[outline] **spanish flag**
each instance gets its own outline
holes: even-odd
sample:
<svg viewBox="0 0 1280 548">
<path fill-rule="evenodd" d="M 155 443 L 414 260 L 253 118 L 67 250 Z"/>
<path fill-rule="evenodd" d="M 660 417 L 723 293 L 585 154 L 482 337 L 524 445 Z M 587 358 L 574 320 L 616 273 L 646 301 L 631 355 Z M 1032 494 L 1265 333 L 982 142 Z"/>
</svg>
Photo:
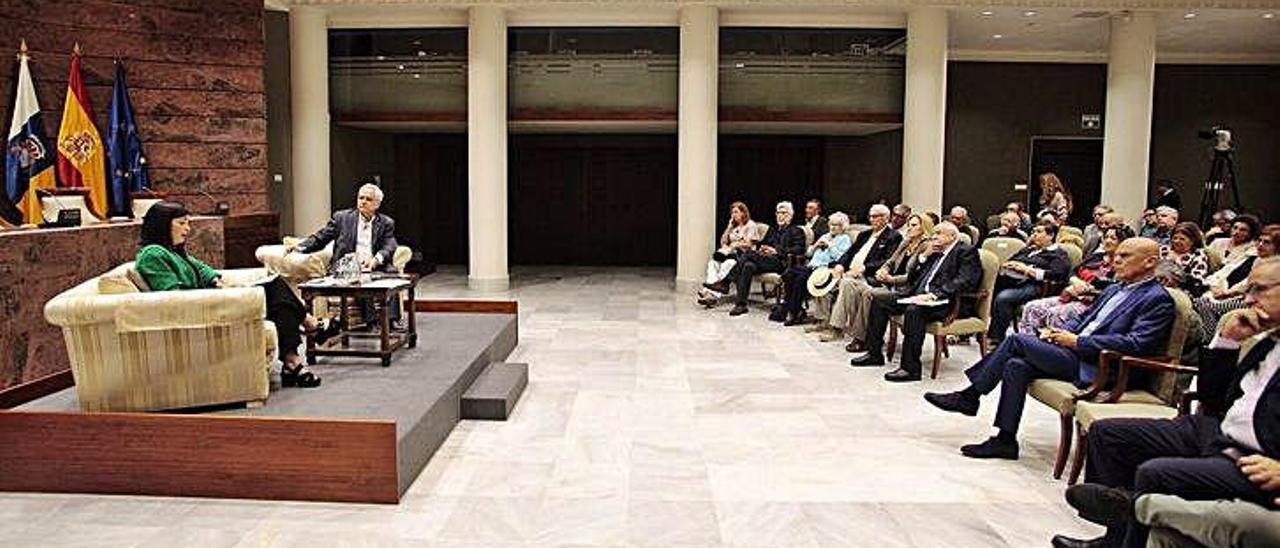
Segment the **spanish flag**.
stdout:
<svg viewBox="0 0 1280 548">
<path fill-rule="evenodd" d="M 5 148 L 5 207 L 0 207 L 0 214 L 11 224 L 38 224 L 43 221 L 39 190 L 46 190 L 55 188 L 54 152 L 45 136 L 41 113 L 28 62 L 27 48 L 24 40 L 18 58 L 18 76 L 11 109 L 12 117 Z"/>
<path fill-rule="evenodd" d="M 104 162 L 105 158 L 103 142 L 93 122 L 93 114 L 81 77 L 81 57 L 78 43 L 71 61 L 68 89 L 57 144 L 58 153 L 57 160 L 58 176 L 63 185 L 70 187 L 86 187 L 89 191 L 89 209 L 100 218 L 107 218 L 108 200 Z"/>
</svg>

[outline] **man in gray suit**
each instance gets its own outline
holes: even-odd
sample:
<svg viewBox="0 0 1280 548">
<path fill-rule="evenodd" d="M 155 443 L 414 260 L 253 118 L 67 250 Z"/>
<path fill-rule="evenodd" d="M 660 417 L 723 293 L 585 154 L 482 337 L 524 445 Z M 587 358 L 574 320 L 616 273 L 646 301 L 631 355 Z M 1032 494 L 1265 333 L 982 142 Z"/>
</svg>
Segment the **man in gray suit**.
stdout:
<svg viewBox="0 0 1280 548">
<path fill-rule="evenodd" d="M 310 253 L 320 250 L 330 242 L 335 243 L 329 269 L 333 270 L 342 257 L 354 253 L 363 270 L 394 272 L 392 261 L 397 245 L 394 219 L 378 212 L 385 193 L 376 185 L 367 182 L 359 188 L 356 201 L 356 208 L 336 211 L 325 226 L 287 250 Z M 366 320 L 372 320 L 374 313 L 373 302 L 361 302 Z M 399 322 L 399 306 L 388 306 L 392 322 Z"/>
</svg>

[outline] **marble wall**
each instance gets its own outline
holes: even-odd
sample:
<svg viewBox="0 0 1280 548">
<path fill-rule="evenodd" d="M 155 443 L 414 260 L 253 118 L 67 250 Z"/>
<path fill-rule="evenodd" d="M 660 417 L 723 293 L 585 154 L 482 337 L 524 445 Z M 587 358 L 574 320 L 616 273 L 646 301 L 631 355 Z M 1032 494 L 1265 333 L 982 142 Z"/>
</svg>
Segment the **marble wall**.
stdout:
<svg viewBox="0 0 1280 548">
<path fill-rule="evenodd" d="M 233 214 L 270 211 L 267 165 L 266 105 L 263 68 L 265 55 L 262 0 L 152 0 L 124 3 L 107 0 L 19 0 L 0 2 L 0 55 L 6 60 L 0 67 L 0 102 L 7 113 L 17 66 L 11 61 L 24 38 L 31 49 L 31 66 L 48 138 L 54 138 L 60 123 L 71 53 L 76 42 L 83 48 L 82 73 L 98 128 L 105 132 L 114 73 L 113 58 L 121 58 L 127 66 L 131 98 L 155 188 L 187 204 L 192 211 L 209 212 L 217 201 L 229 202 Z"/>
<path fill-rule="evenodd" d="M 96 225 L 74 228 L 39 230 L 0 230 L 0 336 L 0 390 L 68 369 L 69 362 L 61 330 L 46 322 L 43 313 L 44 304 L 59 293 L 132 259 L 138 248 L 140 224 L 132 222 Z M 224 266 L 224 219 L 219 217 L 193 217 L 193 228 L 188 247 L 189 253 L 216 267 Z"/>
</svg>

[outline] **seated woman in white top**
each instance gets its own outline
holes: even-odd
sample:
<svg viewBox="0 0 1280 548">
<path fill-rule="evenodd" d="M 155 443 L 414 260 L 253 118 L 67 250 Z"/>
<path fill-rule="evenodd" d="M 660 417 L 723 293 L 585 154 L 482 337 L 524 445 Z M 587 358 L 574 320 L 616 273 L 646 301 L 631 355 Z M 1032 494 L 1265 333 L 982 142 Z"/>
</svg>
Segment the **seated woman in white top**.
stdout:
<svg viewBox="0 0 1280 548">
<path fill-rule="evenodd" d="M 738 254 L 755 248 L 759 238 L 758 224 L 751 220 L 748 207 L 742 202 L 735 202 L 730 205 L 731 217 L 720 239 L 720 246 L 713 254 L 707 265 L 705 284 L 716 284 L 725 279 L 736 264 Z M 724 294 L 704 286 L 698 292 L 698 302 L 708 307 L 714 306 Z"/>
</svg>

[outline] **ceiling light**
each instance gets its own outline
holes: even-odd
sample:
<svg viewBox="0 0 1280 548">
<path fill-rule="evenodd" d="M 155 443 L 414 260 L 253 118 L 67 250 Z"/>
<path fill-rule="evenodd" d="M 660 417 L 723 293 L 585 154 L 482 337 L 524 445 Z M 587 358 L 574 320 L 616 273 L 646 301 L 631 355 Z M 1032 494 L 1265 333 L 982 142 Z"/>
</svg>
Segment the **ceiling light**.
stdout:
<svg viewBox="0 0 1280 548">
<path fill-rule="evenodd" d="M 1038 12 L 1032 10 L 1028 10 L 1028 11 L 1023 12 L 1023 16 L 1026 17 L 1032 17 L 1037 16 Z"/>
<path fill-rule="evenodd" d="M 993 16 L 995 12 L 991 10 L 984 10 L 980 12 L 980 15 L 987 17 Z"/>
<path fill-rule="evenodd" d="M 386 56 L 382 55 L 378 55 L 377 58 L 377 60 L 381 61 L 386 60 Z"/>
<path fill-rule="evenodd" d="M 1002 39 L 1004 35 L 1000 34 L 994 34 L 990 37 L 992 37 L 992 39 Z"/>
<path fill-rule="evenodd" d="M 421 74 L 419 73 L 414 73 L 412 78 L 419 79 L 421 78 Z"/>
<path fill-rule="evenodd" d="M 1262 18 L 1265 19 L 1269 19 L 1267 20 L 1273 19 L 1276 17 L 1275 13 L 1271 12 L 1267 12 L 1262 14 Z"/>
<path fill-rule="evenodd" d="M 420 51 L 417 51 L 417 56 L 422 57 L 426 56 L 428 54 L 424 51 L 422 50 L 418 50 Z"/>
<path fill-rule="evenodd" d="M 397 66 L 397 69 L 402 71 L 406 69 L 405 65 L 401 64 Z"/>
<path fill-rule="evenodd" d="M 1197 15 L 1197 14 L 1193 12 L 1188 12 L 1190 13 L 1184 13 L 1183 18 L 1188 20 L 1193 19 L 1198 16 Z"/>
</svg>

